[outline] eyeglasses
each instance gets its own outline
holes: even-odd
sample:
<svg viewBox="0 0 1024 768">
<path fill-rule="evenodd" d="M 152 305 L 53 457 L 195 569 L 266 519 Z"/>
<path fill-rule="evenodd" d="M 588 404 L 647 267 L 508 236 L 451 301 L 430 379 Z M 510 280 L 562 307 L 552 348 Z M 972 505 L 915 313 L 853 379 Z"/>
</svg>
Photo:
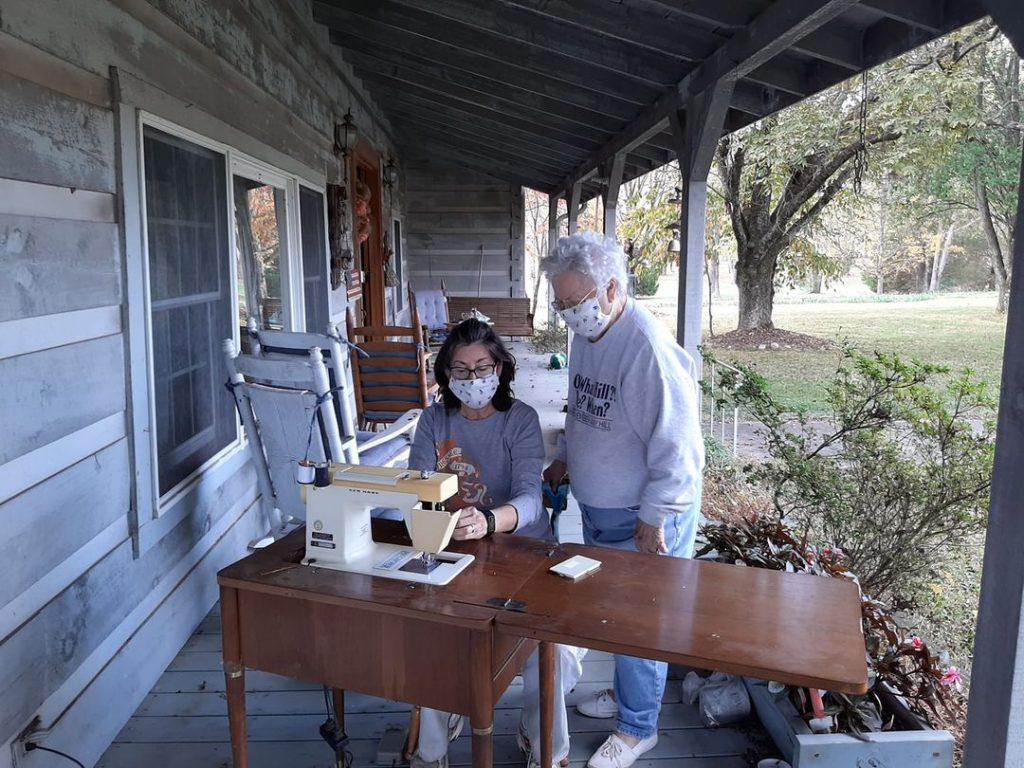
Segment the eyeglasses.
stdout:
<svg viewBox="0 0 1024 768">
<path fill-rule="evenodd" d="M 449 369 L 450 377 L 457 380 L 467 380 L 473 377 L 477 379 L 485 378 L 493 374 L 496 368 L 496 364 L 485 364 L 487 365 L 478 366 L 474 368 L 458 367 L 453 367 Z"/>
<path fill-rule="evenodd" d="M 557 312 L 561 312 L 579 306 L 580 304 L 596 295 L 599 290 L 597 286 L 581 298 L 568 303 L 557 299 L 551 302 L 551 307 Z"/>
</svg>

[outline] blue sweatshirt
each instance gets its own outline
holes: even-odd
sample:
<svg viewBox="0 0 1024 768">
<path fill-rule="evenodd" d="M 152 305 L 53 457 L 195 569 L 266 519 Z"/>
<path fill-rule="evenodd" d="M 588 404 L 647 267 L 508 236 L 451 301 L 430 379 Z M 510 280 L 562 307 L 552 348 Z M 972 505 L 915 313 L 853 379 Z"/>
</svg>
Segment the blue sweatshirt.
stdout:
<svg viewBox="0 0 1024 768">
<path fill-rule="evenodd" d="M 704 447 L 700 424 L 695 362 L 649 312 L 629 298 L 621 315 L 596 343 L 576 334 L 573 340 L 568 371 L 569 385 L 565 446 L 559 458 L 567 462 L 573 495 L 585 505 L 602 508 L 622 508 L 639 505 L 639 519 L 658 527 L 671 514 L 698 514 L 701 471 L 704 464 Z"/>
<path fill-rule="evenodd" d="M 425 410 L 419 420 L 408 464 L 410 469 L 449 472 L 459 474 L 459 493 L 446 505 L 452 510 L 470 506 L 488 510 L 507 504 L 514 506 L 518 514 L 518 526 L 513 533 L 550 539 L 550 523 L 542 503 L 541 476 L 545 453 L 538 415 L 533 408 L 516 399 L 508 411 L 495 413 L 483 420 L 468 420 L 457 410 L 449 410 L 442 404 L 435 404 Z"/>
</svg>

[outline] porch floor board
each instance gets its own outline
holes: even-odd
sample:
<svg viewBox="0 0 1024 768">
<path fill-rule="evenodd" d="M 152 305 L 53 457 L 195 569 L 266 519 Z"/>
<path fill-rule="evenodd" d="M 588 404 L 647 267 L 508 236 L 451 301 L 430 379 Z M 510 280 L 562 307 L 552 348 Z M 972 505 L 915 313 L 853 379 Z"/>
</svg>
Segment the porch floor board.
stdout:
<svg viewBox="0 0 1024 768">
<path fill-rule="evenodd" d="M 209 614 L 98 763 L 98 768 L 137 768 L 144 765 L 158 765 L 162 768 L 227 768 L 231 762 L 223 678 L 219 658 L 220 625 L 219 606 Z M 326 768 L 332 765 L 332 754 L 319 738 L 318 729 L 325 717 L 323 689 L 315 684 L 251 670 L 246 676 L 251 768 Z M 669 679 L 660 718 L 658 746 L 636 764 L 640 768 L 746 768 L 766 753 L 766 737 L 758 724 L 753 721 L 739 728 L 707 729 L 702 724 L 696 707 L 681 703 L 679 679 Z M 379 737 L 390 725 L 405 727 L 409 705 L 354 692 L 346 692 L 346 724 L 354 766 L 374 764 Z M 578 700 L 612 684 L 613 662 L 610 654 L 591 652 L 584 661 L 584 676 L 568 698 L 572 747 L 570 758 L 572 768 L 581 768 L 609 731 L 612 721 L 583 718 L 572 707 Z M 517 678 L 501 698 L 495 712 L 494 765 L 520 766 L 525 762 L 516 745 L 515 732 L 518 721 L 521 683 Z M 470 738 L 464 734 L 451 746 L 449 754 L 452 766 L 470 765 Z"/>
</svg>

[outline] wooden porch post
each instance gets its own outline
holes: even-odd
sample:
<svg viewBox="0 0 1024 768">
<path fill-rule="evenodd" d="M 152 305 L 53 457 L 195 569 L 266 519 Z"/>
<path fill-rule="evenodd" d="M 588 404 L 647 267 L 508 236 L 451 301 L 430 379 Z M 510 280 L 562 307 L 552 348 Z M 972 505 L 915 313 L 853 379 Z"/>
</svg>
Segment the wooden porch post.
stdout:
<svg viewBox="0 0 1024 768">
<path fill-rule="evenodd" d="M 1022 160 L 1015 243 L 1007 322 L 988 528 L 975 644 L 964 765 L 1006 768 L 1024 765 L 1024 622 L 1021 617 L 1024 593 L 1024 509 L 1019 501 L 1024 497 L 1024 380 L 1024 234 L 1024 164 Z M 1020 54 L 1024 54 L 1024 19 L 1021 15 L 1018 0 L 985 0 L 986 8 L 1012 41 Z"/>
<path fill-rule="evenodd" d="M 549 251 L 553 248 L 559 237 L 558 214 L 558 203 L 560 196 L 551 194 L 549 196 L 548 215 L 548 232 L 547 247 Z M 557 327 L 558 317 L 556 312 L 552 309 L 551 304 L 554 299 L 553 290 L 550 281 L 547 281 L 547 301 L 548 323 L 549 328 L 553 328 Z"/>
<path fill-rule="evenodd" d="M 680 236 L 683 258 L 680 267 L 677 324 L 677 342 L 692 355 L 700 371 L 701 311 L 702 307 L 707 180 L 716 147 L 720 137 L 735 81 L 716 82 L 702 93 L 689 99 L 684 108 L 670 114 L 670 121 L 682 178 Z"/>
<path fill-rule="evenodd" d="M 577 224 L 580 206 L 582 187 L 582 182 L 576 179 L 566 191 L 568 218 L 568 234 L 572 234 L 576 232 L 578 228 Z"/>
<path fill-rule="evenodd" d="M 622 181 L 626 154 L 621 152 L 616 154 L 608 164 L 608 186 L 604 198 L 603 227 L 605 237 L 616 238 L 616 212 L 620 186 Z"/>
</svg>

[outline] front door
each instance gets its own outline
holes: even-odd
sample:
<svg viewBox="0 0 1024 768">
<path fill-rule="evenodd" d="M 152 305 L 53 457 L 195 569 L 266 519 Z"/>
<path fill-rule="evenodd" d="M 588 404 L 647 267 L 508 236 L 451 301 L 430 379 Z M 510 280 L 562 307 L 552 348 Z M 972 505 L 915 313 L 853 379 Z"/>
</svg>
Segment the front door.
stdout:
<svg viewBox="0 0 1024 768">
<path fill-rule="evenodd" d="M 381 186 L 379 174 L 380 154 L 367 144 L 361 143 L 353 153 L 351 189 L 355 215 L 355 236 L 357 267 L 362 273 L 362 298 L 356 305 L 356 322 L 372 326 L 385 325 L 385 309 Z"/>
</svg>

